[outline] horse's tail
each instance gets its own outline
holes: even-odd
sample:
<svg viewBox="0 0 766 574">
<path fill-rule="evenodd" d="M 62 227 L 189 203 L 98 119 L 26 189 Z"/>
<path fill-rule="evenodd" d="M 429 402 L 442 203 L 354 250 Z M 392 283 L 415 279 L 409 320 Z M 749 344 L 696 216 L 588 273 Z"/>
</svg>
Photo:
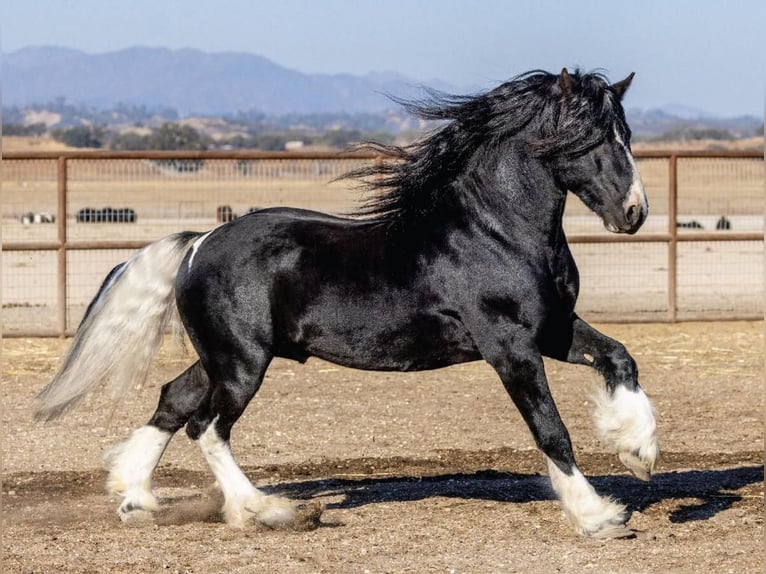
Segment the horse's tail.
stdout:
<svg viewBox="0 0 766 574">
<path fill-rule="evenodd" d="M 113 399 L 122 398 L 126 393 L 144 382 L 150 365 L 160 345 L 165 329 L 175 312 L 174 283 L 182 261 L 194 240 L 201 234 L 186 232 L 169 236 L 147 246 L 139 251 L 130 259 L 114 268 L 104 281 L 99 291 L 89 306 L 76 332 L 71 345 L 55 377 L 37 396 L 37 407 L 35 415 L 38 420 L 51 420 L 70 410 L 88 393 L 103 384 Z"/>
</svg>

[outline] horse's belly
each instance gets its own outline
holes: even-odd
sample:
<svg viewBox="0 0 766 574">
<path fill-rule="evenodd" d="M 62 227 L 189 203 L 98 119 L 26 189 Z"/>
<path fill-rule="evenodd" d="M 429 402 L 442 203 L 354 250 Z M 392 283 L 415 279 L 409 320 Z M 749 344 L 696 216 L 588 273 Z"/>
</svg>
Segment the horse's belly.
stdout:
<svg viewBox="0 0 766 574">
<path fill-rule="evenodd" d="M 303 329 L 301 337 L 293 341 L 291 346 L 294 351 L 303 351 L 304 356 L 315 356 L 345 366 L 368 370 L 391 370 L 400 371 L 427 370 L 479 359 L 480 355 L 471 337 L 460 323 L 452 319 L 426 315 L 413 317 L 399 323 L 370 315 L 367 321 L 350 323 L 341 321 L 310 325 Z"/>
</svg>

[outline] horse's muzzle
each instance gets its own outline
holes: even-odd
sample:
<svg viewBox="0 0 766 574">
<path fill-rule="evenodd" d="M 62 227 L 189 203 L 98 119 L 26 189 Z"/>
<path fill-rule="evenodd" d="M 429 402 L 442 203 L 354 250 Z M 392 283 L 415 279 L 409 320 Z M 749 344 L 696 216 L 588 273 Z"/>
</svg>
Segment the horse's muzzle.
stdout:
<svg viewBox="0 0 766 574">
<path fill-rule="evenodd" d="M 634 234 L 643 224 L 648 214 L 648 206 L 644 203 L 632 202 L 626 207 L 625 218 L 627 225 L 623 232 L 630 234 Z"/>
<path fill-rule="evenodd" d="M 620 217 L 616 217 L 610 220 L 605 218 L 604 225 L 607 230 L 613 233 L 621 233 L 632 234 L 636 233 L 643 224 L 646 219 L 649 210 L 644 205 L 638 204 L 631 204 L 626 207 L 624 212 Z"/>
<path fill-rule="evenodd" d="M 613 233 L 623 233 L 632 234 L 636 233 L 646 220 L 648 213 L 648 202 L 642 185 L 639 180 L 632 185 L 627 197 L 622 205 L 619 215 L 615 214 L 611 217 L 604 217 L 604 223 L 606 228 Z"/>
</svg>

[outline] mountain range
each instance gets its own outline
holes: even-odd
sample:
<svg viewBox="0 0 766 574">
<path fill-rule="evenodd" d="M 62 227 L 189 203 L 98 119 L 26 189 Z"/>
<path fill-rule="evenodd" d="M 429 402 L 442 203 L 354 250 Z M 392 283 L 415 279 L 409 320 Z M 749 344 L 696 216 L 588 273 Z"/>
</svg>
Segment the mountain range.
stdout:
<svg viewBox="0 0 766 574">
<path fill-rule="evenodd" d="M 348 74 L 306 74 L 283 67 L 259 55 L 243 53 L 208 53 L 196 50 L 137 47 L 107 53 L 93 54 L 61 47 L 35 46 L 3 55 L 3 106 L 20 108 L 57 102 L 107 111 L 120 106 L 142 107 L 151 110 L 173 110 L 181 116 L 231 116 L 239 114 L 256 113 L 266 116 L 283 116 L 289 114 L 379 114 L 399 108 L 386 94 L 406 99 L 424 95 L 421 85 L 451 93 L 469 93 L 477 90 L 437 81 L 422 82 L 393 73 L 372 73 L 360 76 Z M 701 111 L 678 105 L 671 105 L 664 108 L 650 110 L 628 109 L 628 118 L 635 133 L 649 136 L 680 128 L 727 130 L 735 135 L 749 135 L 763 125 L 763 119 L 750 116 L 734 118 L 715 118 Z"/>
<path fill-rule="evenodd" d="M 104 109 L 117 104 L 175 109 L 180 115 L 224 115 L 255 111 L 270 115 L 348 112 L 346 113 L 379 112 L 397 107 L 385 94 L 408 98 L 421 93 L 418 82 L 393 73 L 371 73 L 363 76 L 306 74 L 283 67 L 259 55 L 240 53 L 207 53 L 196 50 L 137 47 L 108 53 L 92 54 L 60 47 L 29 47 L 3 56 L 3 105 L 22 106 L 45 103 L 63 97 L 70 103 Z M 458 89 L 443 82 L 435 84 L 429 82 L 430 87 L 447 91 Z"/>
</svg>

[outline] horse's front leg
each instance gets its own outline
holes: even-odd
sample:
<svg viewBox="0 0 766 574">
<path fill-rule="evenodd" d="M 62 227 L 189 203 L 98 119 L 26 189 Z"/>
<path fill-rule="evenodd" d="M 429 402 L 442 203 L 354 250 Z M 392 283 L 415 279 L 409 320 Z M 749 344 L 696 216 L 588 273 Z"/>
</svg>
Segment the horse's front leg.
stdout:
<svg viewBox="0 0 766 574">
<path fill-rule="evenodd" d="M 597 393 L 594 414 L 595 424 L 601 437 L 615 447 L 623 464 L 639 479 L 648 481 L 659 458 L 659 452 L 654 411 L 651 403 L 638 382 L 638 370 L 634 360 L 621 343 L 602 334 L 576 315 L 572 325 L 572 340 L 565 360 L 571 363 L 590 365 L 604 377 L 606 384 Z"/>
<path fill-rule="evenodd" d="M 549 389 L 541 355 L 531 338 L 522 334 L 484 349 L 483 354 L 498 373 L 506 389 L 528 426 L 537 445 L 545 456 L 553 488 L 559 499 L 565 514 L 576 531 L 582 535 L 598 537 L 623 537 L 631 535 L 632 531 L 625 526 L 628 514 L 624 506 L 608 498 L 601 497 L 583 475 L 576 465 L 569 434 L 559 414 Z"/>
</svg>

